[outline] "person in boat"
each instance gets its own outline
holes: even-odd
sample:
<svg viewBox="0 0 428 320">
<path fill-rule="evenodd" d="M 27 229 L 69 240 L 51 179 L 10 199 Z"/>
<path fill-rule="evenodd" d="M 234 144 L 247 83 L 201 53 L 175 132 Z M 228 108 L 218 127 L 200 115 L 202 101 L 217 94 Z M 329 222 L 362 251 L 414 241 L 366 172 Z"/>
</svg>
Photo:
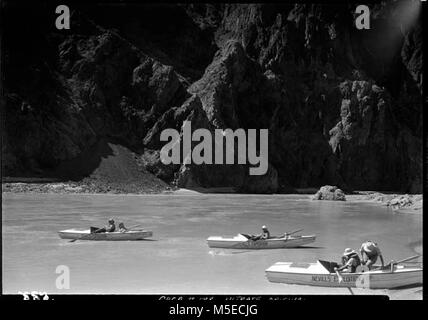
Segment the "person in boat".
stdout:
<svg viewBox="0 0 428 320">
<path fill-rule="evenodd" d="M 263 225 L 262 228 L 262 233 L 258 235 L 254 236 L 252 240 L 266 240 L 270 238 L 270 233 L 265 225 Z"/>
<path fill-rule="evenodd" d="M 261 239 L 266 240 L 270 238 L 270 233 L 265 225 L 263 227 L 262 225 L 262 230 Z"/>
<path fill-rule="evenodd" d="M 342 266 L 338 268 L 336 266 L 335 271 L 341 271 L 346 269 L 346 272 L 353 273 L 355 273 L 358 266 L 361 265 L 361 261 L 359 256 L 358 253 L 350 248 L 346 248 L 342 256 Z"/>
<path fill-rule="evenodd" d="M 377 244 L 378 243 L 376 243 L 370 240 L 366 240 L 361 246 L 360 251 L 362 259 L 362 264 L 367 266 L 370 270 L 379 257 L 381 261 L 382 267 L 383 269 L 384 265 L 384 260 L 381 252 Z"/>
<path fill-rule="evenodd" d="M 120 222 L 118 226 L 119 230 L 119 232 L 123 233 L 128 231 L 129 230 L 125 227 L 123 222 Z"/>
<path fill-rule="evenodd" d="M 94 233 L 99 233 L 114 232 L 116 228 L 115 223 L 113 219 L 109 219 L 108 221 L 108 225 L 104 227 L 99 229 L 93 230 Z M 91 231 L 92 233 L 92 230 Z"/>
</svg>

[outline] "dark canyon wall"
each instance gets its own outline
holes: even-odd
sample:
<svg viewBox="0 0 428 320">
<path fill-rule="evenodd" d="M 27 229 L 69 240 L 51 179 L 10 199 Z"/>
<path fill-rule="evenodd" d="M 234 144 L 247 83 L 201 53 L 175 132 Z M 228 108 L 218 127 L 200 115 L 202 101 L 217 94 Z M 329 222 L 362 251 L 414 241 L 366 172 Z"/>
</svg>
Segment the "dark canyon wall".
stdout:
<svg viewBox="0 0 428 320">
<path fill-rule="evenodd" d="M 371 30 L 355 29 L 355 5 L 268 4 L 160 5 L 71 6 L 71 30 L 54 29 L 55 8 L 48 5 L 33 6 L 29 11 L 11 3 L 3 9 L 3 60 L 4 82 L 2 169 L 5 176 L 61 174 L 61 163 L 78 157 L 101 139 L 113 140 L 133 150 L 147 170 L 169 183 L 190 187 L 215 187 L 232 186 L 243 192 L 285 192 L 296 188 L 315 187 L 326 184 L 337 185 L 346 190 L 361 189 L 421 192 L 422 156 L 422 32 L 417 1 L 393 1 L 371 7 Z M 168 127 L 180 130 L 183 120 L 192 120 L 192 128 L 269 128 L 269 170 L 265 176 L 249 176 L 247 166 L 241 165 L 164 165 L 159 161 L 160 132 Z"/>
</svg>

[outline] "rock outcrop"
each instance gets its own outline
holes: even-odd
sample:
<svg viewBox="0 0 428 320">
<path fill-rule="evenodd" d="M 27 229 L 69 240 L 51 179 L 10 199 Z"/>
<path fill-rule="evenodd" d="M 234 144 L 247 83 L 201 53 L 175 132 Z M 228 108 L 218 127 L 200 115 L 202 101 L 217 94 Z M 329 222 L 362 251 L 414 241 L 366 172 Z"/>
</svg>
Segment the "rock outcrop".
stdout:
<svg viewBox="0 0 428 320">
<path fill-rule="evenodd" d="M 340 189 L 335 186 L 324 186 L 320 188 L 320 190 L 313 196 L 313 200 L 329 200 L 342 201 L 346 201 L 346 198 L 344 192 Z"/>
<path fill-rule="evenodd" d="M 402 195 L 396 196 L 392 199 L 386 202 L 386 205 L 391 207 L 391 208 L 395 210 L 409 208 L 421 208 L 422 206 L 422 197 L 421 195 L 417 196 L 413 196 L 406 194 L 407 195 Z"/>
<path fill-rule="evenodd" d="M 158 178 L 181 187 L 231 187 L 242 192 L 269 193 L 302 188 L 336 185 L 345 190 L 360 189 L 392 190 L 413 193 L 422 191 L 422 130 L 421 101 L 422 79 L 422 32 L 417 2 L 399 1 L 371 5 L 372 30 L 358 31 L 353 25 L 355 7 L 350 4 L 332 6 L 316 4 L 209 4 L 118 6 L 72 6 L 72 29 L 67 31 L 53 29 L 47 6 L 35 6 L 22 12 L 18 6 L 5 6 L 5 76 L 3 114 L 5 120 L 2 150 L 2 169 L 5 176 L 44 176 L 57 174 L 62 179 L 60 165 L 84 155 L 86 151 L 104 139 L 123 145 L 134 153 L 136 163 Z M 183 120 L 191 120 L 193 129 L 269 129 L 269 170 L 264 176 L 248 176 L 248 165 L 164 165 L 158 158 L 162 143 L 159 139 L 162 129 L 173 128 L 180 132 Z"/>
</svg>

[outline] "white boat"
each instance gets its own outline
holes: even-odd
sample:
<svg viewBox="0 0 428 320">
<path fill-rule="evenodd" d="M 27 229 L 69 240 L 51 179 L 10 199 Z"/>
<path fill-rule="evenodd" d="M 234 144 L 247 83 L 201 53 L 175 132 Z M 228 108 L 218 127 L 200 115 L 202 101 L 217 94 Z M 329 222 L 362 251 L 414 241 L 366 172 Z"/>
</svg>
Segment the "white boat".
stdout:
<svg viewBox="0 0 428 320">
<path fill-rule="evenodd" d="M 117 232 L 95 233 L 90 233 L 89 229 L 84 230 L 72 229 L 64 230 L 58 232 L 60 238 L 65 239 L 85 240 L 100 241 L 117 241 L 136 240 L 140 240 L 145 239 L 153 235 L 152 231 L 140 230 L 132 230 L 125 232 Z"/>
<path fill-rule="evenodd" d="M 316 235 L 300 236 L 290 236 L 274 238 L 270 238 L 266 240 L 252 240 L 242 234 L 238 234 L 238 235 L 234 237 L 212 236 L 207 239 L 207 243 L 209 247 L 214 248 L 242 249 L 269 249 L 292 248 L 297 247 L 314 242 L 316 238 Z"/>
<path fill-rule="evenodd" d="M 334 263 L 326 261 L 318 260 L 317 263 L 305 263 L 277 262 L 266 270 L 267 279 L 271 282 L 280 283 L 330 287 L 355 287 L 369 289 L 388 289 L 422 284 L 422 268 L 399 265 L 394 265 L 394 268 L 389 267 L 382 269 L 353 273 L 340 273 L 343 281 L 339 282 L 339 277 L 334 271 Z"/>
</svg>

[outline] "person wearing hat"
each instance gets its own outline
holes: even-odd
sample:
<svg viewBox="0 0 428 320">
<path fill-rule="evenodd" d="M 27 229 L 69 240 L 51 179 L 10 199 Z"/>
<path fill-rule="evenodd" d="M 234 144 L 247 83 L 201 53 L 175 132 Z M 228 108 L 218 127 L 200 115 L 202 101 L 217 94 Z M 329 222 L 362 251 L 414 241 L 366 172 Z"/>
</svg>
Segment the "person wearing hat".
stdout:
<svg viewBox="0 0 428 320">
<path fill-rule="evenodd" d="M 94 233 L 101 233 L 110 232 L 114 232 L 116 228 L 115 223 L 113 219 L 109 219 L 108 221 L 108 225 L 104 227 L 94 231 Z"/>
<path fill-rule="evenodd" d="M 253 236 L 252 240 L 265 240 L 270 238 L 270 233 L 265 225 L 263 225 L 262 228 L 262 233 L 258 235 L 254 236 Z"/>
<path fill-rule="evenodd" d="M 264 239 L 265 240 L 270 238 L 270 233 L 265 225 L 264 226 L 263 224 L 262 229 L 261 239 Z"/>
<path fill-rule="evenodd" d="M 361 263 L 360 257 L 359 257 L 358 253 L 350 248 L 346 248 L 343 254 L 342 259 L 342 266 L 338 268 L 335 268 L 335 271 L 340 271 L 346 269 L 347 269 L 347 272 L 351 273 L 355 273 L 357 268 Z"/>
<path fill-rule="evenodd" d="M 380 257 L 382 268 L 384 267 L 384 260 L 381 252 L 377 244 L 378 243 L 376 243 L 370 240 L 366 240 L 361 246 L 360 251 L 362 259 L 362 264 L 367 266 L 370 270 L 374 264 L 377 260 L 378 257 Z"/>
</svg>

